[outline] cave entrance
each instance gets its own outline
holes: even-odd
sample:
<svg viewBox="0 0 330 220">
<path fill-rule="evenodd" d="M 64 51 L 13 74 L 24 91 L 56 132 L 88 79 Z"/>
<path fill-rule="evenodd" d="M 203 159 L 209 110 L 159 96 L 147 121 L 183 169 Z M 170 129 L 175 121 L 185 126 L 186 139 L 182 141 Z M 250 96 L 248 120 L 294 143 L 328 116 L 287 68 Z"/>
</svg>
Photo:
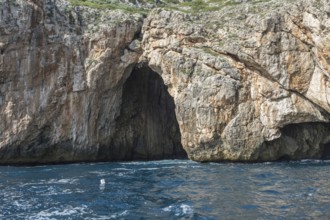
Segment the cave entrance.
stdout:
<svg viewBox="0 0 330 220">
<path fill-rule="evenodd" d="M 322 159 L 330 159 L 330 142 L 327 143 L 322 145 L 323 152 L 322 153 Z"/>
<path fill-rule="evenodd" d="M 305 123 L 289 124 L 285 126 L 281 129 L 281 135 L 279 138 L 269 142 L 265 142 L 259 155 L 262 161 L 273 160 L 288 160 L 311 159 L 330 159 L 330 123 L 318 122 L 303 122 Z"/>
<path fill-rule="evenodd" d="M 135 67 L 129 77 L 124 84 L 122 94 L 122 102 L 120 115 L 116 121 L 116 134 L 113 140 L 114 153 L 117 158 L 125 160 L 137 160 L 175 158 L 181 158 L 187 156 L 181 145 L 181 136 L 179 127 L 175 113 L 175 106 L 173 98 L 169 94 L 162 78 L 147 65 L 143 65 L 140 67 Z"/>
</svg>

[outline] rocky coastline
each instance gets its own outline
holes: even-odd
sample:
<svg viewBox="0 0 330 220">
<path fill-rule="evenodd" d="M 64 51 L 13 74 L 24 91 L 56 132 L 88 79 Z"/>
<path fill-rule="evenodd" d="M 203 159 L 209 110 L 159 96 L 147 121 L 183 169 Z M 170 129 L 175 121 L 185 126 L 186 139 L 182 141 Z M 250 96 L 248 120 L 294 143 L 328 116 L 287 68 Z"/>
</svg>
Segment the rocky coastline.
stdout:
<svg viewBox="0 0 330 220">
<path fill-rule="evenodd" d="M 90 8 L 85 6 L 74 6 L 63 0 L 0 0 L 0 164 L 37 164 L 128 160 L 148 160 L 187 157 L 192 160 L 203 162 L 213 161 L 218 162 L 226 161 L 255 162 L 312 158 L 330 159 L 330 5 L 328 0 L 243 1 L 212 11 L 193 13 L 161 7 L 153 8 L 147 15 L 119 10 Z"/>
</svg>

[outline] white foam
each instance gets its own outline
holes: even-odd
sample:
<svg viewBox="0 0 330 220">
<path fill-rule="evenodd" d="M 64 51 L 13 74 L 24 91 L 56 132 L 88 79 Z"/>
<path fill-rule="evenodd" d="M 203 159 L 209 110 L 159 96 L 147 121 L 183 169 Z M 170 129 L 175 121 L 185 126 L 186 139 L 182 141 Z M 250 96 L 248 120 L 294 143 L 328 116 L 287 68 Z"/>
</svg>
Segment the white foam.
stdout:
<svg viewBox="0 0 330 220">
<path fill-rule="evenodd" d="M 176 164 L 174 165 L 181 164 L 198 164 L 198 163 L 193 161 L 187 160 L 162 160 L 158 161 L 145 161 L 127 162 L 123 162 L 119 164 L 126 165 L 153 165 L 151 164 L 158 165 L 169 165 Z"/>
<path fill-rule="evenodd" d="M 39 182 L 35 182 L 25 183 L 21 185 L 23 187 L 28 186 L 32 186 L 32 188 L 39 188 L 39 185 L 52 184 L 74 184 L 78 182 L 78 179 L 52 179 L 48 180 L 42 180 Z"/>
<path fill-rule="evenodd" d="M 65 217 L 71 216 L 78 217 L 77 215 L 87 214 L 86 206 L 74 207 L 72 207 L 70 206 L 63 209 L 58 209 L 54 210 L 54 208 L 53 208 L 46 210 L 41 211 L 37 214 L 33 216 L 31 216 L 28 218 L 32 220 L 36 219 L 41 220 L 52 219 L 55 217 Z"/>
<path fill-rule="evenodd" d="M 114 168 L 111 170 L 118 171 L 130 171 L 133 169 L 123 168 Z"/>
<path fill-rule="evenodd" d="M 48 196 L 57 195 L 61 192 L 59 191 L 55 188 L 52 186 L 51 186 L 47 188 L 46 192 L 39 194 L 43 196 Z"/>
<path fill-rule="evenodd" d="M 194 213 L 193 208 L 190 206 L 186 204 L 182 204 L 178 205 L 171 205 L 162 209 L 163 211 L 168 212 L 172 212 L 175 216 L 179 217 L 183 217 L 192 218 Z"/>
<path fill-rule="evenodd" d="M 17 200 L 13 202 L 13 205 L 17 207 L 18 209 L 27 210 L 31 208 L 32 206 L 30 202 L 31 201 L 25 201 L 21 199 L 19 200 Z"/>
<path fill-rule="evenodd" d="M 108 172 L 98 171 L 92 171 L 87 173 L 91 174 L 95 174 L 99 176 L 104 176 L 112 174 Z"/>
<path fill-rule="evenodd" d="M 191 206 L 185 204 L 181 204 L 180 207 L 183 215 L 190 217 L 193 217 L 193 210 Z"/>
<path fill-rule="evenodd" d="M 78 180 L 76 179 L 62 179 L 58 180 L 58 183 L 62 183 L 67 184 L 67 183 L 72 184 L 76 183 Z"/>
<path fill-rule="evenodd" d="M 173 206 L 171 205 L 169 206 L 162 209 L 162 210 L 166 212 L 171 212 L 173 208 Z"/>
<path fill-rule="evenodd" d="M 141 168 L 138 170 L 149 170 L 147 171 L 152 170 L 159 170 L 161 168 Z"/>
<path fill-rule="evenodd" d="M 326 160 L 312 159 L 303 159 L 299 161 L 293 161 L 293 163 L 329 163 L 330 161 L 330 160 Z"/>
<path fill-rule="evenodd" d="M 47 184 L 73 184 L 77 182 L 79 180 L 77 179 L 52 179 L 48 181 L 47 180 Z"/>
<path fill-rule="evenodd" d="M 162 161 L 157 161 L 154 163 L 161 164 L 198 164 L 198 162 L 187 160 L 160 160 Z"/>
<path fill-rule="evenodd" d="M 120 217 L 127 216 L 129 212 L 130 211 L 126 210 L 125 211 L 118 213 L 112 214 L 110 217 L 110 219 L 116 219 Z"/>
<path fill-rule="evenodd" d="M 85 191 L 81 189 L 73 189 L 75 190 L 67 189 L 63 189 L 62 191 L 58 192 L 57 196 L 58 195 L 67 195 L 75 193 L 84 193 Z"/>
</svg>

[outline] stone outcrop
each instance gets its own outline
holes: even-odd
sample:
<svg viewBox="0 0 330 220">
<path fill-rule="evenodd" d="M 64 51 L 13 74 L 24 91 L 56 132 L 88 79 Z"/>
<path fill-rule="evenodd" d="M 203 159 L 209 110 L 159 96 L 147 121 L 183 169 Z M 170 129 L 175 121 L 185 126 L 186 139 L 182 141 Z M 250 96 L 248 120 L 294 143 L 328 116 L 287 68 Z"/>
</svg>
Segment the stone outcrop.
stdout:
<svg viewBox="0 0 330 220">
<path fill-rule="evenodd" d="M 192 15 L 169 11 L 155 10 L 145 22 L 143 29 L 144 58 L 154 70 L 161 74 L 174 100 L 182 137 L 182 143 L 190 158 L 199 161 L 262 161 L 282 159 L 320 158 L 325 156 L 330 139 L 329 126 L 329 70 L 330 10 L 328 1 L 298 1 L 293 4 L 282 1 L 257 4 L 241 4 L 221 11 Z"/>
<path fill-rule="evenodd" d="M 139 92 L 155 92 L 136 89 L 134 92 L 129 88 L 123 91 L 124 86 L 140 56 L 138 49 L 132 42 L 139 37 L 143 21 L 141 15 L 131 15 L 118 11 L 98 11 L 93 9 L 74 7 L 67 9 L 67 2 L 61 1 L 26 0 L 8 1 L 0 0 L 0 111 L 0 163 L 57 163 L 79 161 L 150 159 L 168 158 L 184 156 L 180 140 L 179 130 L 174 120 L 160 124 L 156 115 L 148 119 L 149 124 L 131 128 L 126 123 L 130 123 L 130 118 L 125 121 L 121 115 L 122 93 L 126 102 L 130 95 L 134 98 L 141 94 L 133 94 Z M 175 117 L 173 100 L 171 101 L 161 80 L 157 79 L 159 84 L 157 88 L 144 88 L 149 90 L 156 89 L 155 94 L 162 100 L 152 106 L 161 112 L 161 118 L 168 112 L 159 108 L 167 108 L 171 118 Z M 151 146 L 141 133 L 145 129 L 151 129 L 158 139 L 149 143 L 160 145 Z M 163 135 L 164 129 L 173 131 L 171 135 Z M 123 115 L 135 114 L 139 117 L 143 117 L 140 112 L 135 113 L 131 112 Z M 138 111 L 132 107 L 132 111 Z"/>
<path fill-rule="evenodd" d="M 330 5 L 328 0 L 272 1 L 245 1 L 213 12 L 191 13 L 155 9 L 145 18 L 141 15 L 115 10 L 99 10 L 83 7 L 74 7 L 64 1 L 18 0 L 12 1 L 0 0 L 0 163 L 58 163 L 80 161 L 101 161 L 175 158 L 185 156 L 185 151 L 190 159 L 201 161 L 265 161 L 285 159 L 326 158 L 330 157 L 330 21 Z"/>
</svg>

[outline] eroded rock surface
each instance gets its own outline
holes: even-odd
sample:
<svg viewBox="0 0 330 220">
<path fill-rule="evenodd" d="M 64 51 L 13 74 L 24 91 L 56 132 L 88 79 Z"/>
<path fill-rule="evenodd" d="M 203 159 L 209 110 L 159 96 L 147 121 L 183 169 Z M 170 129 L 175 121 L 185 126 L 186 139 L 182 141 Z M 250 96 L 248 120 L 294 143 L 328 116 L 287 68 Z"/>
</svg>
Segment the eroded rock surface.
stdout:
<svg viewBox="0 0 330 220">
<path fill-rule="evenodd" d="M 329 1 L 297 1 L 293 3 L 282 1 L 257 4 L 253 2 L 228 7 L 221 11 L 193 15 L 161 10 L 156 10 L 148 17 L 143 28 L 143 57 L 155 71 L 161 74 L 176 104 L 176 111 L 182 137 L 182 143 L 190 158 L 199 161 L 259 161 L 283 159 L 320 158 L 329 142 L 329 101 L 330 95 L 329 72 L 330 14 Z M 287 130 L 294 130 L 288 137 Z M 314 123 L 306 127 L 309 122 Z"/>
<path fill-rule="evenodd" d="M 66 1 L 46 1 L 40 0 L 28 1 L 24 0 L 10 1 L 0 0 L 0 111 L 0 163 L 41 163 L 127 159 L 132 159 L 131 156 L 117 158 L 118 154 L 113 150 L 106 154 L 104 152 L 112 148 L 112 139 L 118 134 L 116 120 L 120 115 L 122 100 L 122 91 L 124 83 L 131 73 L 134 66 L 138 61 L 139 54 L 131 44 L 140 34 L 142 23 L 142 15 L 131 15 L 118 11 L 98 11 L 93 9 L 74 7 L 68 10 Z M 155 158 L 164 158 L 177 156 L 174 152 L 180 152 L 181 147 L 180 143 L 174 143 L 168 153 L 161 155 L 157 152 Z M 140 154 L 140 159 L 153 159 L 153 153 L 148 151 L 144 156 L 143 150 Z M 123 147 L 122 151 L 128 151 L 131 149 Z M 154 150 L 158 147 L 162 150 L 164 146 L 155 146 Z"/>
<path fill-rule="evenodd" d="M 283 159 L 328 158 L 330 153 L 330 82 L 330 5 L 328 0 L 270 1 L 242 1 L 238 4 L 226 6 L 218 11 L 199 13 L 186 13 L 155 8 L 147 17 L 116 10 L 100 10 L 72 6 L 64 0 L 51 1 L 33 0 L 0 0 L 0 163 L 55 163 L 79 161 L 119 160 L 172 158 L 184 156 L 183 148 L 191 159 L 199 161 L 265 161 Z"/>
</svg>

